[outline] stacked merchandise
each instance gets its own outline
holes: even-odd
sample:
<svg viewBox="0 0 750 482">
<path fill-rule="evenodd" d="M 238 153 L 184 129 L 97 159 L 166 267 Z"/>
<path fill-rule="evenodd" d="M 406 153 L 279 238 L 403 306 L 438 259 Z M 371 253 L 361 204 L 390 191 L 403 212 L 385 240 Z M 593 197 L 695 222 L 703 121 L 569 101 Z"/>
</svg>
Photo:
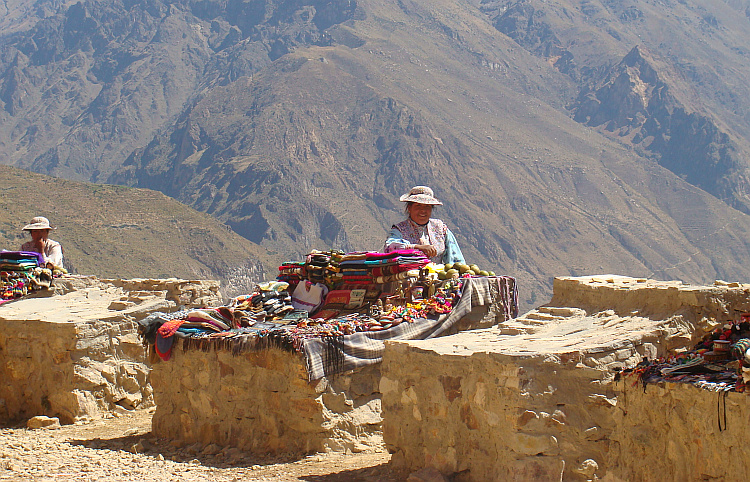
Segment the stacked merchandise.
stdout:
<svg viewBox="0 0 750 482">
<path fill-rule="evenodd" d="M 307 257 L 305 268 L 307 276 L 307 280 L 317 283 L 325 283 L 328 272 L 331 259 L 331 254 L 328 252 L 312 251 Z"/>
<path fill-rule="evenodd" d="M 288 291 L 289 283 L 277 281 L 273 282 L 260 283 L 251 294 L 239 296 L 233 300 L 230 306 L 241 313 L 240 318 L 240 326 L 249 326 L 254 322 L 280 320 L 294 310 L 291 296 Z"/>
<path fill-rule="evenodd" d="M 279 266 L 279 274 L 276 279 L 281 282 L 285 282 L 291 285 L 295 285 L 303 279 L 306 279 L 305 262 L 300 262 L 288 261 Z"/>
<path fill-rule="evenodd" d="M 306 261 L 302 262 L 288 261 L 279 266 L 279 274 L 276 280 L 289 283 L 293 289 L 301 280 L 307 280 L 316 283 L 324 284 L 330 287 L 338 282 L 340 279 L 338 264 L 341 257 L 346 255 L 341 251 L 336 250 L 324 251 L 313 250 L 306 257 Z"/>
<path fill-rule="evenodd" d="M 235 298 L 229 306 L 181 311 L 173 314 L 156 313 L 139 322 L 141 334 L 147 342 L 153 344 L 157 354 L 164 360 L 169 360 L 175 336 L 184 339 L 183 350 L 198 348 L 205 350 L 212 346 L 227 348 L 236 353 L 249 348 L 274 346 L 294 351 L 301 351 L 304 340 L 312 338 L 331 338 L 361 332 L 374 332 L 386 330 L 404 323 L 412 323 L 425 318 L 435 318 L 450 311 L 461 296 L 461 281 L 451 281 L 429 298 L 403 304 L 379 303 L 333 319 L 314 317 L 308 318 L 307 313 L 294 311 L 288 303 L 287 283 L 277 282 L 262 283 L 252 294 Z M 270 306 L 275 306 L 282 300 L 284 308 L 275 307 L 268 312 Z"/>
<path fill-rule="evenodd" d="M 688 383 L 707 390 L 722 392 L 734 391 L 743 392 L 750 381 L 750 313 L 744 313 L 739 321 L 733 321 L 709 333 L 691 350 L 650 360 L 646 358 L 634 368 L 624 370 L 625 375 L 635 375 L 646 390 L 647 384 L 663 382 Z"/>
<path fill-rule="evenodd" d="M 272 281 L 258 285 L 253 293 L 237 297 L 227 306 L 189 310 L 169 314 L 159 313 L 153 314 L 140 323 L 142 336 L 154 345 L 156 353 L 164 360 L 170 359 L 174 337 L 185 338 L 191 341 L 185 345 L 186 349 L 196 343 L 204 348 L 203 340 L 218 340 L 230 338 L 241 333 L 255 335 L 261 332 L 276 329 L 297 318 L 291 315 L 294 310 L 291 304 L 291 297 L 287 291 L 289 284 L 285 282 Z M 254 329 L 244 330 L 250 327 Z"/>
<path fill-rule="evenodd" d="M 377 303 L 359 310 L 330 319 L 319 316 L 320 312 L 297 322 L 293 332 L 304 338 L 308 338 L 345 335 L 360 332 L 371 332 L 387 330 L 404 322 L 411 323 L 420 319 L 435 318 L 443 314 L 449 313 L 461 295 L 461 281 L 450 281 L 428 298 L 401 303 L 393 303 L 388 300 L 384 303 L 380 299 Z"/>
<path fill-rule="evenodd" d="M 471 280 L 475 273 L 440 280 L 437 270 L 443 265 L 433 265 L 419 250 L 403 250 L 390 253 L 360 252 L 346 254 L 336 251 L 312 251 L 303 263 L 287 262 L 280 266 L 277 281 L 262 283 L 250 294 L 238 297 L 221 309 L 207 312 L 210 317 L 223 316 L 228 329 L 221 331 L 209 320 L 192 320 L 212 325 L 191 325 L 191 316 L 187 313 L 168 315 L 154 314 L 139 322 L 141 334 L 147 342 L 155 345 L 156 352 L 166 360 L 170 355 L 175 337 L 183 338 L 182 349 L 224 349 L 236 354 L 255 349 L 273 347 L 304 353 L 310 367 L 324 366 L 323 373 L 338 373 L 343 364 L 330 360 L 339 360 L 347 343 L 365 343 L 367 347 L 354 349 L 363 357 L 346 355 L 363 363 L 376 362 L 382 354 L 382 341 L 394 337 L 401 339 L 413 339 L 443 332 L 469 311 L 476 301 L 477 305 L 496 303 L 503 306 L 508 319 L 517 315 L 517 294 L 514 278 L 497 276 L 486 280 Z M 319 353 L 327 353 L 322 364 L 317 361 Z M 466 289 L 469 295 L 461 297 Z"/>
<path fill-rule="evenodd" d="M 52 272 L 48 269 L 40 267 L 45 263 L 41 255 L 33 252 L 13 251 L 0 251 L 0 304 L 26 295 L 30 291 L 37 289 L 50 287 L 52 279 Z"/>
<path fill-rule="evenodd" d="M 368 252 L 364 253 L 353 253 L 343 256 L 339 264 L 342 280 L 345 284 L 357 285 L 384 284 L 404 280 L 419 273 L 408 273 L 414 270 L 419 270 L 431 261 L 421 251 L 412 249 L 383 253 Z"/>
</svg>

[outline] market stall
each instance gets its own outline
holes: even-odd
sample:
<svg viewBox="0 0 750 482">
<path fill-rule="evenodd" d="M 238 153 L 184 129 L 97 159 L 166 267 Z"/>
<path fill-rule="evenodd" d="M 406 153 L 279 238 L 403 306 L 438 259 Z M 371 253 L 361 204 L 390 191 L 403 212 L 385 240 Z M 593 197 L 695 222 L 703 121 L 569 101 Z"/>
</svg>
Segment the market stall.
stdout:
<svg viewBox="0 0 750 482">
<path fill-rule="evenodd" d="M 278 280 L 261 283 L 253 293 L 235 298 L 225 306 L 155 314 L 142 321 L 142 335 L 165 362 L 171 358 L 176 340 L 180 339 L 183 351 L 218 349 L 238 353 L 272 346 L 304 354 L 310 381 L 381 361 L 385 341 L 391 339 L 427 339 L 470 328 L 478 313 L 492 324 L 517 316 L 517 288 L 513 277 L 480 275 L 481 271 L 468 266 L 456 268 L 433 264 L 418 250 L 403 250 L 390 253 L 368 253 L 312 252 L 304 262 L 289 262 L 280 266 Z M 468 317 L 469 323 L 460 323 Z"/>
<path fill-rule="evenodd" d="M 141 333 L 156 355 L 151 377 L 157 409 L 153 419 L 154 434 L 188 444 L 235 446 L 254 452 L 301 453 L 322 450 L 360 450 L 381 445 L 380 376 L 379 367 L 387 341 L 432 338 L 502 322 L 517 315 L 517 292 L 514 278 L 490 275 L 473 266 L 434 265 L 417 250 L 404 250 L 391 253 L 369 253 L 311 252 L 305 260 L 283 263 L 276 280 L 262 283 L 251 293 L 233 299 L 224 306 L 155 314 L 141 321 Z"/>
<path fill-rule="evenodd" d="M 663 382 L 689 384 L 707 390 L 717 392 L 744 392 L 750 379 L 750 313 L 742 313 L 737 319 L 728 321 L 704 336 L 692 349 L 675 352 L 653 359 L 646 358 L 634 368 L 624 370 L 624 374 L 629 377 L 636 377 L 646 391 L 648 385 Z"/>
<path fill-rule="evenodd" d="M 14 251 L 0 251 L 0 304 L 24 297 L 33 291 L 50 288 L 53 277 L 53 271 L 44 267 L 44 259 L 42 255 L 34 252 Z M 58 276 L 62 273 L 54 273 Z"/>
</svg>

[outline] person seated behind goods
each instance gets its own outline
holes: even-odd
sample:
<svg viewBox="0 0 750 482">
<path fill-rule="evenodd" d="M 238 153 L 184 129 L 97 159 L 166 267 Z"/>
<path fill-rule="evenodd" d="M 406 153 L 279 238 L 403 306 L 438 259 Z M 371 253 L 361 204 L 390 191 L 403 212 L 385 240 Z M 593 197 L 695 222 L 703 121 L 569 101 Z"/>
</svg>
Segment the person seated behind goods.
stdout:
<svg viewBox="0 0 750 482">
<path fill-rule="evenodd" d="M 59 242 L 49 239 L 49 231 L 56 228 L 51 227 L 47 218 L 40 216 L 33 218 L 30 223 L 23 228 L 22 231 L 29 231 L 32 239 L 21 246 L 21 251 L 34 252 L 39 253 L 43 256 L 46 267 L 53 269 L 63 267 L 63 252 L 62 247 Z"/>
<path fill-rule="evenodd" d="M 405 211 L 408 216 L 406 220 L 392 226 L 384 246 L 384 252 L 405 249 L 417 249 L 421 251 L 435 263 L 465 263 L 464 257 L 454 235 L 442 220 L 431 218 L 433 207 L 442 203 L 434 197 L 432 189 L 425 186 L 414 186 L 409 193 L 401 196 L 400 201 L 406 203 Z"/>
</svg>

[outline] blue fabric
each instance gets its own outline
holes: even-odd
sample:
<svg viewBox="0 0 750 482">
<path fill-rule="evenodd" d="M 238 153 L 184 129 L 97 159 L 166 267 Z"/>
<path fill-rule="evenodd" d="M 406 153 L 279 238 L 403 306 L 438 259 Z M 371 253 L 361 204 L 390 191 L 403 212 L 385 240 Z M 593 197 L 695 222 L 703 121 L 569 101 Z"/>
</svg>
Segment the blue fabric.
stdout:
<svg viewBox="0 0 750 482">
<path fill-rule="evenodd" d="M 448 229 L 445 241 L 445 248 L 446 248 L 441 261 L 443 264 L 448 263 L 465 263 L 465 259 L 454 235 L 450 229 Z M 401 232 L 393 226 L 384 245 L 393 250 L 398 249 L 410 249 L 412 244 L 403 239 Z"/>
<path fill-rule="evenodd" d="M 445 238 L 446 249 L 443 256 L 443 263 L 465 263 L 465 259 L 454 235 L 450 229 L 448 229 L 446 239 Z"/>
</svg>

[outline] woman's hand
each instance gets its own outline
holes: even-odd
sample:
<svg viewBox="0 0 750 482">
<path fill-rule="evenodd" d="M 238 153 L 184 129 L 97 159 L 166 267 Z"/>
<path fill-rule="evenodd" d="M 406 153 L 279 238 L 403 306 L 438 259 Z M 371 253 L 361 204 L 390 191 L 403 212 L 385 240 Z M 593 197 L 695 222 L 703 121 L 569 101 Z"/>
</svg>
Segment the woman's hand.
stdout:
<svg viewBox="0 0 750 482">
<path fill-rule="evenodd" d="M 437 255 L 437 250 L 434 246 L 427 244 L 421 244 L 419 245 L 414 245 L 414 248 L 419 250 L 423 252 L 427 257 L 431 258 Z"/>
<path fill-rule="evenodd" d="M 42 238 L 43 239 L 36 240 L 35 245 L 37 248 L 39 253 L 40 253 L 44 254 L 45 252 L 47 242 L 46 240 Z"/>
</svg>

